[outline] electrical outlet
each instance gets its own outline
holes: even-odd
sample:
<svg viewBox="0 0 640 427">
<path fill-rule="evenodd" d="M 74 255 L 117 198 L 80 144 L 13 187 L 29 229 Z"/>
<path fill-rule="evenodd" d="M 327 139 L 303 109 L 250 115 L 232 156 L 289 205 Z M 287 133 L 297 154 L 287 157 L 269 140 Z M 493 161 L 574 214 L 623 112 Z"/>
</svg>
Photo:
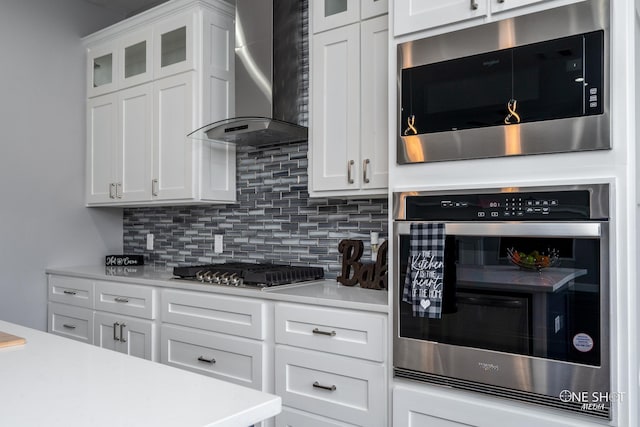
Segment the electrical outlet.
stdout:
<svg viewBox="0 0 640 427">
<path fill-rule="evenodd" d="M 154 235 L 150 233 L 146 235 L 146 249 L 149 250 L 153 250 L 154 248 Z"/>
<path fill-rule="evenodd" d="M 215 234 L 217 235 L 214 235 L 214 253 L 222 253 L 223 251 L 223 235 L 219 234 Z"/>
</svg>

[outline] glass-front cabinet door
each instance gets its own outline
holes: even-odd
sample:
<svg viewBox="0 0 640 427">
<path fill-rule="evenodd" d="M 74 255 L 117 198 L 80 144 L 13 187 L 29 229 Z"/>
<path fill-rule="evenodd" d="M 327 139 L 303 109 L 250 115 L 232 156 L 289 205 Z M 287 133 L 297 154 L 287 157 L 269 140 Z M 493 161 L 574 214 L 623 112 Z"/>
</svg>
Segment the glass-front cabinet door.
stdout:
<svg viewBox="0 0 640 427">
<path fill-rule="evenodd" d="M 153 77 L 152 46 L 152 33 L 151 28 L 128 36 L 121 41 L 119 53 L 120 55 L 120 66 L 119 76 L 121 83 L 121 88 L 129 87 L 151 81 Z"/>
<path fill-rule="evenodd" d="M 98 46 L 88 51 L 88 79 L 87 96 L 92 97 L 104 94 L 115 90 L 117 86 L 115 70 L 117 69 L 117 55 L 113 45 L 109 44 L 102 46 Z"/>
<path fill-rule="evenodd" d="M 311 3 L 313 10 L 313 32 L 316 33 L 358 22 L 360 18 L 360 0 L 316 0 Z"/>
<path fill-rule="evenodd" d="M 193 54 L 194 56 L 193 42 L 194 14 L 183 14 L 157 24 L 154 29 L 154 66 L 155 70 L 154 78 L 161 78 L 178 73 L 192 70 L 194 67 Z"/>
</svg>

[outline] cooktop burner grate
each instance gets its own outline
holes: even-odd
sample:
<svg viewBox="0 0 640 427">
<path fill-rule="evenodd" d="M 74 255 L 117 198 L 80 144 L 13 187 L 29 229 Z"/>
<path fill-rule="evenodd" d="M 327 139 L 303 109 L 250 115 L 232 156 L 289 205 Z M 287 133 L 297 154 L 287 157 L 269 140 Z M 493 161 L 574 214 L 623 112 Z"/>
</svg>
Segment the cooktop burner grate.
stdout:
<svg viewBox="0 0 640 427">
<path fill-rule="evenodd" d="M 324 277 L 324 270 L 318 267 L 304 266 L 297 266 L 263 263 L 256 264 L 235 262 L 201 265 L 194 266 L 174 267 L 173 274 L 179 278 L 186 280 L 199 281 L 204 283 L 219 284 L 234 286 L 245 286 L 268 287 L 321 279 Z"/>
</svg>

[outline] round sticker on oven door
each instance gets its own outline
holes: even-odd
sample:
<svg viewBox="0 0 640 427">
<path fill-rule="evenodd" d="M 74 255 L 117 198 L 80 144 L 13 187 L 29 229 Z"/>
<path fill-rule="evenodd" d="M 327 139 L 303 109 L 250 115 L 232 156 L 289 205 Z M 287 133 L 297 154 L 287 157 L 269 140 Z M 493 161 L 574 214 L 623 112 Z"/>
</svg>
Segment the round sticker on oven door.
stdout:
<svg viewBox="0 0 640 427">
<path fill-rule="evenodd" d="M 593 340 L 588 334 L 584 333 L 577 333 L 573 338 L 573 344 L 576 349 L 581 352 L 588 352 L 592 350 L 594 346 Z"/>
</svg>

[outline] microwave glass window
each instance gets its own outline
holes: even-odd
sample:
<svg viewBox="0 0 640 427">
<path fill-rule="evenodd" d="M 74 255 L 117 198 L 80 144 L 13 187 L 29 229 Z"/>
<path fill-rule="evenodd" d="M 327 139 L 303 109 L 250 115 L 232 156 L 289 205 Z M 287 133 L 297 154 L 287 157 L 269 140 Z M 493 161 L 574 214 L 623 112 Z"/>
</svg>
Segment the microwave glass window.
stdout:
<svg viewBox="0 0 640 427">
<path fill-rule="evenodd" d="M 584 113 L 584 93 L 585 81 L 583 61 L 583 36 L 578 36 L 525 46 L 513 50 L 514 88 L 513 98 L 517 100 L 517 109 L 522 120 L 526 122 L 579 116 Z"/>
<path fill-rule="evenodd" d="M 487 350 L 498 351 L 596 366 L 600 365 L 600 247 L 599 239 L 579 238 L 554 238 L 463 236 L 447 236 L 448 240 L 445 249 L 455 261 L 453 270 L 444 266 L 443 307 L 441 318 L 429 318 L 414 316 L 411 304 L 400 301 L 400 313 L 399 333 L 402 337 Z M 527 266 L 526 262 L 517 265 L 508 253 L 516 251 L 524 258 L 529 256 L 544 257 L 551 251 L 557 254 L 552 266 L 538 270 Z M 404 284 L 408 264 L 410 239 L 408 235 L 400 235 L 400 283 Z M 398 289 L 402 301 L 402 285 Z"/>
<path fill-rule="evenodd" d="M 512 85 L 511 73 L 512 69 L 510 50 L 505 50 L 486 55 L 479 55 L 403 70 L 402 106 L 402 121 L 405 125 L 413 116 L 413 122 L 418 134 L 500 125 L 503 121 L 506 114 L 506 104 L 511 99 Z"/>
</svg>

